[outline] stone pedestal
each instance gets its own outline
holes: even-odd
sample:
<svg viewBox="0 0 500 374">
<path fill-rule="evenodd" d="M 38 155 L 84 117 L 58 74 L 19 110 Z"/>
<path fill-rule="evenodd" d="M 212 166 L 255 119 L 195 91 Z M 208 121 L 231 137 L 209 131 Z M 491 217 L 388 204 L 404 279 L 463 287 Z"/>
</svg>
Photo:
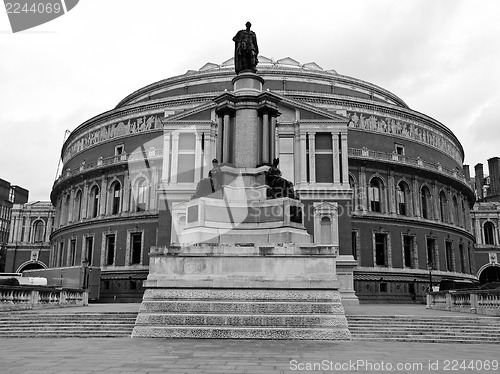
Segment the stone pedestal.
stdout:
<svg viewBox="0 0 500 374">
<path fill-rule="evenodd" d="M 145 283 L 146 289 L 132 337 L 196 338 L 287 339 L 318 339 L 325 340 L 350 339 L 335 273 L 335 260 L 339 249 L 333 246 L 295 245 L 268 246 L 223 244 L 212 245 L 202 244 L 187 247 L 167 248 L 153 248 L 151 253 L 150 273 Z"/>
<path fill-rule="evenodd" d="M 185 225 L 178 237 L 180 246 L 151 248 L 149 274 L 144 284 L 146 289 L 132 337 L 279 339 L 351 339 L 340 297 L 336 271 L 337 245 L 314 245 L 303 224 L 303 204 L 289 197 L 270 199 L 265 174 L 274 155 L 274 151 L 278 96 L 262 91 L 263 79 L 252 73 L 242 73 L 233 80 L 234 90 L 216 98 L 219 127 L 218 157 L 223 165 L 212 170 L 212 185 L 217 185 L 216 192 L 211 195 L 194 199 L 185 203 Z"/>
</svg>

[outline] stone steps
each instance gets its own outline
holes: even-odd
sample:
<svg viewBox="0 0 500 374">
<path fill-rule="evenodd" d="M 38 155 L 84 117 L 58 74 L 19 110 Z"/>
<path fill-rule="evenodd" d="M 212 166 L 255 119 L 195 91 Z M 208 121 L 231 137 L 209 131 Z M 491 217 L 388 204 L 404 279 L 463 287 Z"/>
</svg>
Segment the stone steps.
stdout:
<svg viewBox="0 0 500 374">
<path fill-rule="evenodd" d="M 353 340 L 366 341 L 391 341 L 465 343 L 500 343 L 500 318 L 467 316 L 457 316 L 438 316 L 434 317 L 424 316 L 347 316 L 349 328 Z"/>
<path fill-rule="evenodd" d="M 64 338 L 68 337 L 91 338 L 130 337 L 136 320 L 137 313 L 88 313 L 84 312 L 70 313 L 58 313 L 60 310 L 52 312 L 51 311 L 22 313 L 0 314 L 0 338 Z"/>
<path fill-rule="evenodd" d="M 311 327 L 303 328 L 291 327 L 273 328 L 265 326 L 242 327 L 237 326 L 156 326 L 152 330 L 150 326 L 136 326 L 134 329 L 133 337 L 141 337 L 147 334 L 147 337 L 164 338 L 205 339 L 259 339 L 282 340 L 293 340 L 297 339 L 306 340 L 338 340 L 340 336 L 344 340 L 349 340 L 350 336 L 344 333 L 345 329 L 342 331 L 332 328 L 323 328 Z"/>
<path fill-rule="evenodd" d="M 173 290 L 169 289 L 146 289 L 132 337 L 190 338 L 225 339 L 290 339 L 349 340 L 350 337 L 339 292 L 330 290 L 244 289 L 213 289 L 208 290 L 198 289 Z"/>
</svg>

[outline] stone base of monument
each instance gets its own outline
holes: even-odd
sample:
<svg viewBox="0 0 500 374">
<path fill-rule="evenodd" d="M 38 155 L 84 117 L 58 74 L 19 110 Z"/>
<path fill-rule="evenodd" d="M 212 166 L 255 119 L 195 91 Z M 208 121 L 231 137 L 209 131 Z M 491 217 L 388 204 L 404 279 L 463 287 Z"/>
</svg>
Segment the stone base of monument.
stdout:
<svg viewBox="0 0 500 374">
<path fill-rule="evenodd" d="M 349 340 L 350 336 L 336 280 L 335 265 L 338 249 L 333 246 L 327 246 L 286 244 L 269 246 L 226 244 L 205 244 L 191 246 L 153 248 L 150 255 L 150 273 L 145 283 L 146 289 L 132 337 L 185 338 L 279 339 Z"/>
</svg>

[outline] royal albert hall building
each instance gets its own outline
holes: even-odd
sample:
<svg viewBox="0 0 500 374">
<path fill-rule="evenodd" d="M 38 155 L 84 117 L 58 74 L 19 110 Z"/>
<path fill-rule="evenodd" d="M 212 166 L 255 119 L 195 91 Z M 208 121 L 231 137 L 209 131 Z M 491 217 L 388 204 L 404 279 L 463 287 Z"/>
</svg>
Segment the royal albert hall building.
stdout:
<svg viewBox="0 0 500 374">
<path fill-rule="evenodd" d="M 342 260 L 353 265 L 354 291 L 361 302 L 409 302 L 423 299 L 431 277 L 434 285 L 444 278 L 475 280 L 474 245 L 469 210 L 474 202 L 468 167 L 463 165 L 464 150 L 453 132 L 435 119 L 411 109 L 396 95 L 371 83 L 323 69 L 315 63 L 302 64 L 290 58 L 275 61 L 259 56 L 258 74 L 264 79 L 263 91 L 272 93 L 278 102 L 273 113 L 262 113 L 263 123 L 275 133 L 276 143 L 269 145 L 279 160 L 283 177 L 293 183 L 302 203 L 304 224 L 315 243 L 337 244 Z M 217 98 L 233 89 L 234 59 L 219 64 L 208 63 L 198 70 L 151 84 L 128 95 L 114 108 L 84 122 L 71 133 L 62 148 L 63 171 L 52 187 L 51 200 L 56 208 L 55 227 L 51 237 L 50 267 L 73 266 L 101 267 L 101 301 L 140 301 L 143 293 L 142 282 L 148 275 L 149 251 L 152 246 L 178 245 L 178 236 L 186 222 L 184 203 L 191 199 L 201 178 L 207 177 L 212 159 L 220 156 L 222 128 L 230 135 L 231 110 L 219 111 Z"/>
</svg>

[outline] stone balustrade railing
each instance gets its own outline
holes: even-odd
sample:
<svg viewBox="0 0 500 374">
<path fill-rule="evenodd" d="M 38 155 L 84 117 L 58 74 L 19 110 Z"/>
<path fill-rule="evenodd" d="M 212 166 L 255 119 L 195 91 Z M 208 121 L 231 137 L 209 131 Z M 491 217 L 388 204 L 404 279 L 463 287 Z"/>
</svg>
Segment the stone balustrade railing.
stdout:
<svg viewBox="0 0 500 374">
<path fill-rule="evenodd" d="M 500 289 L 494 290 L 480 290 L 458 291 L 448 291 L 434 292 L 427 295 L 427 308 L 429 309 L 446 310 L 458 312 L 478 314 L 494 316 L 500 316 Z"/>
<path fill-rule="evenodd" d="M 53 185 L 55 185 L 65 180 L 80 174 L 96 169 L 118 164 L 125 164 L 129 162 L 148 160 L 163 157 L 163 149 L 155 149 L 153 148 L 145 152 L 122 153 L 122 154 L 105 158 L 101 157 L 95 161 L 81 164 L 78 169 L 64 169 L 62 173 Z"/>
<path fill-rule="evenodd" d="M 9 286 L 0 286 L 0 311 L 21 310 L 47 308 L 74 306 L 83 306 L 88 305 L 88 291 L 84 290 L 70 289 L 57 289 L 45 287 Z"/>
<path fill-rule="evenodd" d="M 356 148 L 348 148 L 348 157 L 374 159 L 383 161 L 408 165 L 434 171 L 461 181 L 468 184 L 461 170 L 448 168 L 438 163 L 433 163 L 422 160 L 420 157 L 416 158 L 406 156 L 395 153 L 388 153 L 370 150 L 365 147 L 360 149 Z"/>
</svg>

